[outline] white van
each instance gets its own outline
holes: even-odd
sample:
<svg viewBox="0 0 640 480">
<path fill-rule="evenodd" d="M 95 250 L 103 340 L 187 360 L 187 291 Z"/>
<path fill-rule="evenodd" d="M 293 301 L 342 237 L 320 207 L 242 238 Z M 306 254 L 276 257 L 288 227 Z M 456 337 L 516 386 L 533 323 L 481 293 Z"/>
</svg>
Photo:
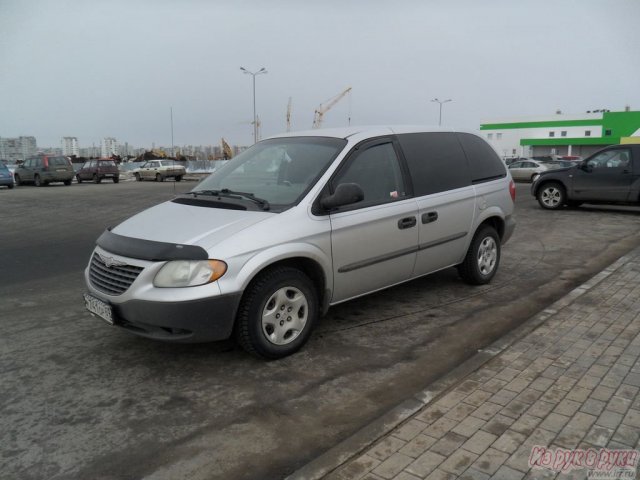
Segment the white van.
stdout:
<svg viewBox="0 0 640 480">
<path fill-rule="evenodd" d="M 148 338 L 181 342 L 212 341 L 234 336 L 247 351 L 266 358 L 278 358 L 295 352 L 306 342 L 317 319 L 333 305 L 456 265 L 463 279 L 476 285 L 490 282 L 499 267 L 501 247 L 513 233 L 514 184 L 503 162 L 482 138 L 472 133 L 417 127 L 350 128 L 337 130 L 319 130 L 277 136 L 257 143 L 202 181 L 192 191 L 137 214 L 100 236 L 85 273 L 87 288 L 85 299 L 88 310 L 111 324 Z"/>
</svg>

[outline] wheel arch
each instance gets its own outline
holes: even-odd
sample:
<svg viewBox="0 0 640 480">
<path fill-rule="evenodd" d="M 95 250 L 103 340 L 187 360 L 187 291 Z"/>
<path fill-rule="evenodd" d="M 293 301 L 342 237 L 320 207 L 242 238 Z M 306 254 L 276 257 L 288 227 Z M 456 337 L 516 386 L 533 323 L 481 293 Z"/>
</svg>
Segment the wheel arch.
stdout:
<svg viewBox="0 0 640 480">
<path fill-rule="evenodd" d="M 326 313 L 330 302 L 333 283 L 331 260 L 324 255 L 319 248 L 308 245 L 297 247 L 291 245 L 281 246 L 275 250 L 269 250 L 261 252 L 245 263 L 236 277 L 235 285 L 220 286 L 224 289 L 231 288 L 236 291 L 241 291 L 244 296 L 250 284 L 266 271 L 279 267 L 289 267 L 298 269 L 306 275 L 311 280 L 315 287 L 322 313 Z"/>
</svg>

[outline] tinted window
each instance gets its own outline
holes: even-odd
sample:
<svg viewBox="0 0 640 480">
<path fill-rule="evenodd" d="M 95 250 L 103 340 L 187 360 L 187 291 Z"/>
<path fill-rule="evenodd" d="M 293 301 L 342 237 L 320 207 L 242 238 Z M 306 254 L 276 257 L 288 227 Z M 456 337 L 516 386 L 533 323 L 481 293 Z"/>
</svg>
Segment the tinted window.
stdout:
<svg viewBox="0 0 640 480">
<path fill-rule="evenodd" d="M 420 196 L 469 186 L 471 182 L 468 163 L 460 144 L 453 133 L 419 133 L 398 135 L 398 139 L 404 153 L 411 175 L 415 195 Z"/>
<path fill-rule="evenodd" d="M 48 162 L 50 166 L 68 166 L 68 162 L 67 158 L 62 156 L 57 156 L 59 157 L 49 157 Z"/>
<path fill-rule="evenodd" d="M 391 143 L 385 143 L 372 146 L 358 153 L 356 157 L 349 160 L 345 168 L 341 170 L 332 182 L 333 190 L 341 183 L 357 183 L 362 189 L 364 193 L 364 199 L 361 203 L 362 206 L 384 203 L 396 200 L 406 196 L 405 188 L 402 173 L 394 147 Z"/>
<path fill-rule="evenodd" d="M 504 166 L 497 154 L 483 139 L 472 134 L 462 133 L 458 133 L 457 136 L 461 143 L 469 162 L 472 182 L 477 183 L 503 177 L 506 175 Z"/>
</svg>

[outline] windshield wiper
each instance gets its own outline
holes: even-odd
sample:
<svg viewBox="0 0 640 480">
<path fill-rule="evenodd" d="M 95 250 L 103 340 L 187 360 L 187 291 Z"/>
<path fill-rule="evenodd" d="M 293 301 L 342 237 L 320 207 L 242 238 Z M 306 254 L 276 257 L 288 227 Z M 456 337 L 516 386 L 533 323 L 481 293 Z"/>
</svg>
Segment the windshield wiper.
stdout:
<svg viewBox="0 0 640 480">
<path fill-rule="evenodd" d="M 222 197 L 237 198 L 245 198 L 254 202 L 262 207 L 262 209 L 266 211 L 270 209 L 269 201 L 257 197 L 252 193 L 235 191 L 225 188 L 219 190 L 202 190 L 190 192 L 189 193 L 197 197 L 197 195 L 209 195 Z"/>
</svg>

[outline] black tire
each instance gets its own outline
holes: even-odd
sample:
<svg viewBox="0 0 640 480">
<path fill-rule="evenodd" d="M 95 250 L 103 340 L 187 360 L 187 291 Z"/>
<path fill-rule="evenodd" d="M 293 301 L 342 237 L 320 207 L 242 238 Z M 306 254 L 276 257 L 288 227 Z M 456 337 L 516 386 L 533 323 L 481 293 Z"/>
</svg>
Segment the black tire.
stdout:
<svg viewBox="0 0 640 480">
<path fill-rule="evenodd" d="M 298 351 L 307 341 L 318 318 L 318 296 L 313 282 L 301 271 L 290 267 L 276 267 L 264 272 L 254 279 L 246 289 L 239 307 L 235 328 L 235 336 L 237 341 L 244 350 L 256 356 L 268 359 L 282 358 Z M 270 323 L 272 318 L 276 324 Z"/>
<path fill-rule="evenodd" d="M 35 175 L 34 180 L 34 185 L 40 187 L 44 186 L 45 184 L 46 183 L 42 182 L 39 175 Z"/>
<path fill-rule="evenodd" d="M 113 177 L 113 183 L 119 183 L 119 177 Z"/>
<path fill-rule="evenodd" d="M 70 186 L 72 182 L 72 179 L 67 179 L 69 180 L 65 180 L 64 183 L 65 186 Z"/>
<path fill-rule="evenodd" d="M 155 178 L 156 182 L 163 182 L 164 180 L 164 178 L 161 174 L 157 173 Z"/>
<path fill-rule="evenodd" d="M 495 229 L 487 225 L 483 225 L 477 230 L 470 245 L 464 260 L 458 267 L 458 271 L 463 280 L 468 283 L 474 285 L 481 285 L 489 283 L 496 273 L 499 266 L 501 254 L 501 246 L 500 239 Z"/>
<path fill-rule="evenodd" d="M 100 184 L 102 179 L 96 174 L 94 174 L 92 178 L 94 184 Z"/>
<path fill-rule="evenodd" d="M 536 197 L 540 206 L 545 209 L 554 210 L 562 208 L 566 202 L 567 197 L 566 195 L 566 191 L 563 185 L 557 182 L 548 182 L 539 187 L 536 193 Z"/>
<path fill-rule="evenodd" d="M 20 175 L 14 175 L 14 181 L 17 186 L 21 186 L 22 184 L 21 180 L 19 176 Z"/>
<path fill-rule="evenodd" d="M 135 173 L 134 175 L 137 182 L 138 180 L 138 182 L 142 181 L 142 178 L 139 173 Z"/>
<path fill-rule="evenodd" d="M 9 184 L 8 187 L 9 189 L 13 189 L 14 188 L 14 184 L 12 183 L 13 184 Z"/>
<path fill-rule="evenodd" d="M 177 176 L 175 177 L 175 181 L 180 182 L 182 179 L 183 178 L 182 175 Z"/>
<path fill-rule="evenodd" d="M 82 179 L 81 179 L 80 175 L 76 175 L 76 179 L 78 184 L 82 183 Z"/>
</svg>

